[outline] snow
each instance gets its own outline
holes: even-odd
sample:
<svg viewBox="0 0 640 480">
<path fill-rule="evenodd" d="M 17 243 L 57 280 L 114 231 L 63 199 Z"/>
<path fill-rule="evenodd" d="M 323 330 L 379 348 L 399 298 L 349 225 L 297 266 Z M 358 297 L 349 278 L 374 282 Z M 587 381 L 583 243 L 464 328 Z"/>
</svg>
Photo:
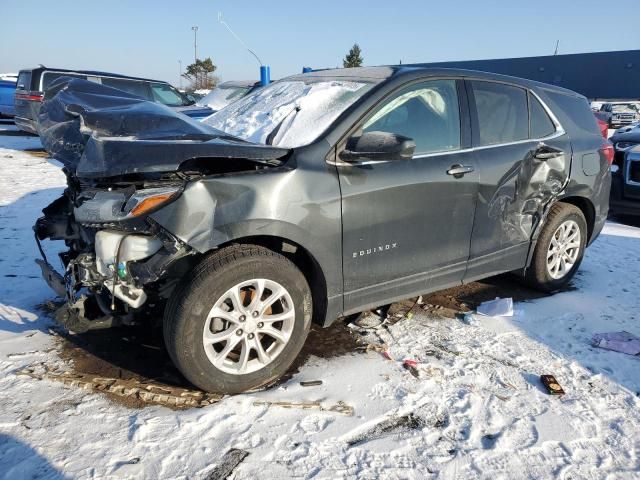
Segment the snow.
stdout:
<svg viewBox="0 0 640 480">
<path fill-rule="evenodd" d="M 134 409 L 110 402 L 105 396 L 15 374 L 22 367 L 39 361 L 60 362 L 47 328 L 52 322 L 37 305 L 53 298 L 33 261 L 37 254 L 31 227 L 41 208 L 61 192 L 65 179 L 56 164 L 25 151 L 40 146 L 37 137 L 7 136 L 0 133 L 0 330 L 0 478 L 205 478 L 229 450 L 236 447 L 250 453 L 234 472 L 236 479 L 271 478 L 443 478 L 447 479 L 638 478 L 640 469 L 640 358 L 591 347 L 593 333 L 623 330 L 640 336 L 640 228 L 608 222 L 602 235 L 589 249 L 572 290 L 533 301 L 516 302 L 514 318 L 474 316 L 471 325 L 454 318 L 437 318 L 418 308 L 411 317 L 373 333 L 389 346 L 390 361 L 377 352 L 349 354 L 332 358 L 311 357 L 295 376 L 280 386 L 263 392 L 233 396 L 205 408 L 178 411 L 156 406 Z M 327 407 L 343 402 L 354 408 L 354 416 L 319 410 L 285 409 L 277 406 L 253 405 L 264 401 L 318 402 Z M 547 396 L 538 379 L 541 374 L 553 374 L 567 393 L 561 397 Z M 403 359 L 418 360 L 419 379 L 402 367 Z M 421 421 L 387 429 L 389 419 L 417 418 Z M 319 387 L 301 387 L 300 381 L 322 379 Z M 52 259 L 56 247 L 45 244 Z M 0 124 L 0 130 L 15 129 Z"/>
<path fill-rule="evenodd" d="M 291 148 L 309 144 L 328 128 L 337 117 L 369 88 L 370 84 L 348 81 L 324 81 L 312 83 L 306 83 L 302 81 L 280 81 L 259 90 L 204 119 L 204 122 L 217 129 L 255 143 L 266 143 L 269 134 L 282 124 L 271 144 Z"/>
</svg>

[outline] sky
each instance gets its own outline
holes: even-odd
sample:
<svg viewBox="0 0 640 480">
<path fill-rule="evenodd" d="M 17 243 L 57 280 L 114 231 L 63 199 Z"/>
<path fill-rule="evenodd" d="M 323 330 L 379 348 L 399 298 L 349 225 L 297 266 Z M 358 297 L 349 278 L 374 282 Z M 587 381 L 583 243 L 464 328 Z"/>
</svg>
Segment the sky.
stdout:
<svg viewBox="0 0 640 480">
<path fill-rule="evenodd" d="M 367 1 L 363 0 L 279 1 L 183 0 L 178 2 L 165 0 L 92 2 L 64 0 L 24 0 L 3 2 L 0 56 L 0 73 L 14 72 L 41 64 L 51 67 L 77 69 L 93 69 L 164 80 L 180 86 L 180 60 L 184 69 L 194 58 L 194 35 L 191 26 L 198 26 L 198 58 L 210 57 L 218 67 L 215 74 L 223 80 L 259 79 L 259 63 L 218 20 L 218 12 L 244 42 L 269 66 L 274 79 L 300 72 L 303 66 L 318 68 L 341 66 L 344 56 L 356 41 L 361 47 L 365 65 L 533 56 L 553 54 L 558 39 L 560 53 L 567 53 L 635 49 L 640 48 L 640 29 L 637 24 L 617 27 L 604 19 L 612 18 L 601 0 L 561 1 L 423 0 Z M 636 0 L 616 0 L 614 10 L 628 18 L 640 18 L 640 2 Z"/>
</svg>

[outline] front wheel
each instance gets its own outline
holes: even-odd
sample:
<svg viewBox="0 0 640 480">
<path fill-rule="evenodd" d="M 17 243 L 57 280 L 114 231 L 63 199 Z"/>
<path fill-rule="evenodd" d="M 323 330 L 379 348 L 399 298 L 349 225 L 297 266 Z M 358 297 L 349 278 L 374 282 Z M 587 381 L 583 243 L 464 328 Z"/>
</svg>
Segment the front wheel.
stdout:
<svg viewBox="0 0 640 480">
<path fill-rule="evenodd" d="M 538 239 L 531 264 L 527 271 L 526 278 L 531 285 L 541 290 L 551 292 L 559 289 L 566 285 L 576 273 L 582 260 L 587 240 L 587 226 L 585 218 L 581 210 L 570 204 L 559 202 L 553 206 L 548 216 L 547 221 Z"/>
<path fill-rule="evenodd" d="M 251 245 L 238 245 L 225 248 L 206 258 L 195 270 L 191 278 L 175 291 L 165 313 L 164 324 L 165 342 L 170 355 L 177 367 L 190 382 L 206 391 L 221 393 L 239 393 L 271 383 L 284 374 L 294 361 L 302 348 L 310 327 L 312 310 L 312 301 L 309 287 L 304 276 L 292 262 L 280 254 L 259 246 Z"/>
</svg>

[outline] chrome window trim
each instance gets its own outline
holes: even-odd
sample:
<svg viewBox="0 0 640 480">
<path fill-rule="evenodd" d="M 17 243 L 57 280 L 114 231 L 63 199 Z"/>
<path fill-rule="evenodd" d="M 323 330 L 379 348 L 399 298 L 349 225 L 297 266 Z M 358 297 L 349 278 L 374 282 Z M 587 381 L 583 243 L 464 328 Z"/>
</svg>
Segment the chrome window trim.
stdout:
<svg viewBox="0 0 640 480">
<path fill-rule="evenodd" d="M 411 159 L 420 159 L 446 155 L 465 153 L 500 147 L 523 144 L 533 142 L 538 142 L 538 143 L 557 138 L 566 134 L 565 130 L 556 116 L 550 108 L 535 91 L 521 86 L 519 87 L 532 94 L 540 103 L 554 125 L 556 130 L 555 132 L 544 137 L 532 138 L 509 142 L 450 150 L 414 155 Z M 336 166 L 349 166 L 378 164 L 392 162 L 388 160 L 356 162 L 350 163 L 338 159 L 335 161 L 327 161 L 328 164 Z M 530 108 L 528 105 L 528 112 L 530 116 Z M 484 80 L 489 82 L 492 80 Z M 495 83 L 502 83 L 500 82 L 492 82 Z"/>
</svg>

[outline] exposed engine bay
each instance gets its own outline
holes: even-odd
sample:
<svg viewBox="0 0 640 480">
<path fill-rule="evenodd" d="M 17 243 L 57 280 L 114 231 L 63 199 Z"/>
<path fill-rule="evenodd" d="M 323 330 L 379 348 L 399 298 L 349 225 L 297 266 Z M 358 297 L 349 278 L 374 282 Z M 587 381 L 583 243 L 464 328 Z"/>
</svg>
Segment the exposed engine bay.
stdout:
<svg viewBox="0 0 640 480">
<path fill-rule="evenodd" d="M 159 224 L 149 215 L 175 201 L 187 187 L 203 179 L 240 172 L 251 172 L 281 165 L 279 158 L 287 154 L 287 149 L 248 143 L 181 115 L 163 106 L 149 102 L 132 95 L 90 82 L 62 77 L 48 90 L 38 118 L 39 133 L 43 144 L 52 157 L 63 163 L 68 185 L 62 196 L 46 207 L 34 226 L 35 235 L 42 258 L 37 260 L 45 279 L 52 289 L 68 301 L 56 314 L 57 321 L 70 330 L 78 332 L 136 322 L 139 313 L 156 312 L 159 320 L 165 301 L 200 252 Z M 64 241 L 68 250 L 59 254 L 63 271 L 59 273 L 46 256 L 40 242 L 45 240 Z"/>
</svg>

